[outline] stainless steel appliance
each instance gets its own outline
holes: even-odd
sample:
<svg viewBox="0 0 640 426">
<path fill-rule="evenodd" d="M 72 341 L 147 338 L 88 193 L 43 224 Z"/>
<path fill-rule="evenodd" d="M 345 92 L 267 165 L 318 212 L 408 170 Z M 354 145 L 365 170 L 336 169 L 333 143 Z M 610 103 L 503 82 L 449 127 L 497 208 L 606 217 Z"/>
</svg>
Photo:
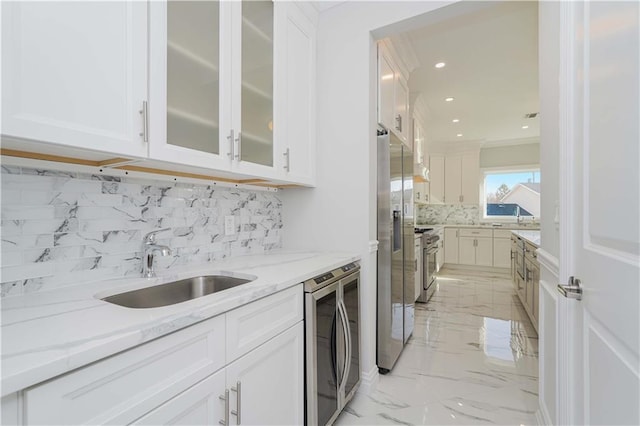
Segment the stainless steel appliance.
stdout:
<svg viewBox="0 0 640 426">
<path fill-rule="evenodd" d="M 378 130 L 378 159 L 377 232 L 379 244 L 377 268 L 377 364 L 382 374 L 387 373 L 395 363 L 412 333 L 414 324 L 415 270 L 413 203 L 413 153 L 396 138 L 385 130 Z"/>
<path fill-rule="evenodd" d="M 311 425 L 323 425 L 332 424 L 344 407 L 353 396 L 360 381 L 360 357 L 359 336 L 360 332 L 359 299 L 360 267 L 358 263 L 350 263 L 341 267 L 304 282 L 305 300 L 305 322 L 306 424 Z"/>
<path fill-rule="evenodd" d="M 437 254 L 439 250 L 439 244 L 440 236 L 431 228 L 423 230 L 422 234 L 423 264 L 423 281 L 422 279 L 423 287 L 421 293 L 417 301 L 424 303 L 428 302 L 435 292 L 436 287 L 435 283 L 437 270 Z"/>
</svg>

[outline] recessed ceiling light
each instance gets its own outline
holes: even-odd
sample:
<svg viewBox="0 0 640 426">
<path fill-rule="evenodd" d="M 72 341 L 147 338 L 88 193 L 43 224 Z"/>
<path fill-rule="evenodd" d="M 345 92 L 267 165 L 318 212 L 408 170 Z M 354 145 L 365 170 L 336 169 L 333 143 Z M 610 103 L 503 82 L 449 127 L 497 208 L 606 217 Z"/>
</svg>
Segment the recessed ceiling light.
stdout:
<svg viewBox="0 0 640 426">
<path fill-rule="evenodd" d="M 445 98 L 445 100 L 446 102 L 450 102 L 454 100 L 454 98 L 452 97 L 449 97 Z"/>
<path fill-rule="evenodd" d="M 461 120 L 457 119 L 453 119 L 452 121 L 453 123 L 457 123 Z"/>
<path fill-rule="evenodd" d="M 445 67 L 446 64 L 444 62 L 440 62 L 435 64 L 435 68 L 441 68 Z"/>
<path fill-rule="evenodd" d="M 458 132 L 457 137 L 461 137 L 464 135 L 460 133 L 459 134 Z"/>
<path fill-rule="evenodd" d="M 523 124 L 522 129 L 527 129 L 530 127 L 528 125 L 524 125 Z"/>
</svg>

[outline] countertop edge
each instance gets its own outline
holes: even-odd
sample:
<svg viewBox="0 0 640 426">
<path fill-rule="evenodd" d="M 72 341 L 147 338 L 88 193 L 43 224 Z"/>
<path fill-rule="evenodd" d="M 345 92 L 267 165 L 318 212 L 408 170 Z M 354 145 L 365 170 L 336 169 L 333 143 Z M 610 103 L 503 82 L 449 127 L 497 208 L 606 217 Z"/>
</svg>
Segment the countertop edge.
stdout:
<svg viewBox="0 0 640 426">
<path fill-rule="evenodd" d="M 157 316 L 151 315 L 145 323 L 133 323 L 131 329 L 123 328 L 114 330 L 112 335 L 99 335 L 85 346 L 76 344 L 64 349 L 64 342 L 60 342 L 54 350 L 47 347 L 22 354 L 18 353 L 8 353 L 12 357 L 22 356 L 27 357 L 40 352 L 31 366 L 26 362 L 26 367 L 7 370 L 4 364 L 0 381 L 0 393 L 2 397 L 53 378 L 156 339 L 227 312 L 297 285 L 308 279 L 328 270 L 334 269 L 348 263 L 361 260 L 361 256 L 353 253 L 314 253 L 315 257 L 293 261 L 317 262 L 310 265 L 305 272 L 294 273 L 281 282 L 263 283 L 256 287 L 250 287 L 230 289 L 225 298 L 212 300 L 208 302 L 195 303 L 186 308 L 174 310 L 164 316 L 156 311 Z M 263 265 L 255 267 L 247 266 L 248 273 L 252 273 L 252 269 L 263 267 L 269 268 L 276 265 Z M 209 265 L 204 267 L 219 270 L 220 266 Z M 305 254 L 311 252 L 291 252 L 292 255 Z M 3 349 L 7 343 L 3 335 Z M 246 273 L 238 268 L 235 272 Z M 2 358 L 8 355 L 3 352 Z M 54 354 L 47 355 L 48 351 Z"/>
</svg>

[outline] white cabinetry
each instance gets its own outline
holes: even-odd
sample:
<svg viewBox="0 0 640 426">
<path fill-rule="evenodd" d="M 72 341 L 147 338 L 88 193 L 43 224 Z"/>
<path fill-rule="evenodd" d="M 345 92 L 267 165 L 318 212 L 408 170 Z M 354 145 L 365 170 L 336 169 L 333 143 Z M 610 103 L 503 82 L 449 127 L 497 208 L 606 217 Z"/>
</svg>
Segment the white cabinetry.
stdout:
<svg viewBox="0 0 640 426">
<path fill-rule="evenodd" d="M 225 395 L 225 370 L 215 373 L 163 404 L 132 424 L 152 426 L 162 424 L 167 424 L 168 419 L 172 425 L 213 425 L 226 417 L 225 402 L 220 399 L 220 395 Z"/>
<path fill-rule="evenodd" d="M 145 139 L 143 117 L 139 112 L 148 99 L 147 86 L 147 6 L 146 2 L 121 1 L 117 2 L 3 2 L 2 7 L 2 135 L 6 136 L 41 141 L 69 147 L 81 148 L 134 157 L 147 157 L 147 146 Z M 66 155 L 62 148 L 59 155 Z"/>
<path fill-rule="evenodd" d="M 479 175 L 479 154 L 475 152 L 456 155 L 446 155 L 445 160 L 444 197 L 444 202 L 451 204 L 479 204 L 479 187 L 478 183 Z"/>
<path fill-rule="evenodd" d="M 445 236 L 444 228 L 441 228 L 438 232 L 439 239 L 438 244 L 438 250 L 436 254 L 436 271 L 440 271 L 444 263 L 444 255 L 445 251 L 444 248 Z"/>
<path fill-rule="evenodd" d="M 430 155 L 429 164 L 429 176 L 430 180 L 429 185 L 429 204 L 441 204 L 445 202 L 445 157 L 442 155 Z"/>
<path fill-rule="evenodd" d="M 400 71 L 400 67 L 392 57 L 386 46 L 382 43 L 378 43 L 378 122 L 393 133 L 403 142 L 412 149 L 409 136 L 411 126 L 408 115 L 409 111 L 409 99 L 406 79 Z"/>
<path fill-rule="evenodd" d="M 500 268 L 511 268 L 511 230 L 493 230 L 493 266 Z"/>
<path fill-rule="evenodd" d="M 154 96 L 150 107 L 151 127 L 150 158 L 157 160 L 238 173 L 244 175 L 312 184 L 315 177 L 314 157 L 315 47 L 315 27 L 293 2 L 151 2 L 150 7 L 151 59 L 150 86 Z"/>
<path fill-rule="evenodd" d="M 455 228 L 445 228 L 444 233 L 444 263 L 455 264 L 459 264 L 459 229 Z"/>
<path fill-rule="evenodd" d="M 316 26 L 313 8 L 302 2 L 243 1 L 234 2 L 119 1 L 109 2 L 9 2 L 2 5 L 2 118 L 3 147 L 69 157 L 104 158 L 102 153 L 144 160 L 135 165 L 154 169 L 178 171 L 231 178 L 251 177 L 307 185 L 315 185 L 315 78 Z M 41 145 L 27 144 L 26 139 L 37 141 Z M 42 143 L 56 144 L 41 149 Z"/>
<path fill-rule="evenodd" d="M 282 2 L 281 6 L 286 12 L 284 28 L 286 41 L 286 47 L 282 78 L 276 87 L 276 97 L 282 91 L 286 97 L 282 111 L 277 109 L 275 114 L 282 119 L 276 121 L 277 127 L 273 130 L 281 141 L 280 160 L 276 159 L 285 173 L 285 181 L 314 185 L 316 180 L 315 150 L 316 146 L 315 106 L 316 102 L 316 25 L 306 17 L 295 2 Z M 276 15 L 276 29 L 280 28 L 280 17 Z"/>
<path fill-rule="evenodd" d="M 493 266 L 493 232 L 491 229 L 471 228 L 445 228 L 445 263 L 482 266 Z"/>
<path fill-rule="evenodd" d="M 22 424 L 139 424 L 216 424 L 229 416 L 231 424 L 249 423 L 258 424 L 301 424 L 304 420 L 302 287 L 299 285 L 207 320 L 29 388 L 19 393 L 23 406 Z M 10 406 L 11 399 L 3 398 L 3 407 Z"/>
<path fill-rule="evenodd" d="M 414 301 L 420 297 L 423 285 L 423 273 L 422 242 L 422 234 L 416 234 L 414 246 L 415 250 L 415 288 Z"/>
<path fill-rule="evenodd" d="M 428 203 L 428 189 L 429 185 L 424 176 L 425 162 L 428 162 L 424 153 L 424 142 L 425 138 L 424 131 L 418 120 L 414 116 L 413 123 L 413 138 L 414 168 L 414 202 L 417 204 L 424 204 Z"/>
<path fill-rule="evenodd" d="M 459 246 L 459 263 L 466 265 L 492 266 L 493 262 L 493 253 L 491 231 L 488 229 L 488 234 L 481 231 L 487 231 L 487 230 L 474 230 L 460 229 Z"/>
<path fill-rule="evenodd" d="M 539 286 L 540 274 L 536 251 L 537 247 L 533 244 L 514 234 L 511 238 L 511 243 L 513 255 L 511 274 L 515 289 L 535 329 L 538 330 L 539 308 Z M 524 272 L 524 278 L 520 275 Z"/>
<path fill-rule="evenodd" d="M 268 424 L 272 425 L 299 424 L 304 423 L 303 350 L 304 344 L 303 325 L 300 321 L 293 327 L 232 363 L 226 367 L 227 386 L 230 390 L 231 424 Z M 233 411 L 239 414 L 234 416 Z"/>
</svg>

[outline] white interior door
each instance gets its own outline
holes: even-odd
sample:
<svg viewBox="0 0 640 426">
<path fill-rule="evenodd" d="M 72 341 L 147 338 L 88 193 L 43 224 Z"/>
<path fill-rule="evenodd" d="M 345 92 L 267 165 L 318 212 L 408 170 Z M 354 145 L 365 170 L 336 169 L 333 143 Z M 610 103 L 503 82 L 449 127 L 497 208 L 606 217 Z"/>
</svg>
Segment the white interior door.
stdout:
<svg viewBox="0 0 640 426">
<path fill-rule="evenodd" d="M 639 28 L 640 2 L 568 2 L 563 5 L 562 36 L 567 44 L 562 49 L 567 58 L 560 84 L 565 103 L 561 105 L 561 114 L 566 110 L 566 132 L 562 132 L 566 159 L 561 168 L 561 205 L 564 221 L 561 228 L 560 278 L 566 280 L 570 274 L 581 280 L 583 291 L 581 302 L 560 297 L 558 329 L 559 423 L 578 424 L 640 424 L 640 342 L 639 287 L 640 277 L 639 136 Z"/>
</svg>

